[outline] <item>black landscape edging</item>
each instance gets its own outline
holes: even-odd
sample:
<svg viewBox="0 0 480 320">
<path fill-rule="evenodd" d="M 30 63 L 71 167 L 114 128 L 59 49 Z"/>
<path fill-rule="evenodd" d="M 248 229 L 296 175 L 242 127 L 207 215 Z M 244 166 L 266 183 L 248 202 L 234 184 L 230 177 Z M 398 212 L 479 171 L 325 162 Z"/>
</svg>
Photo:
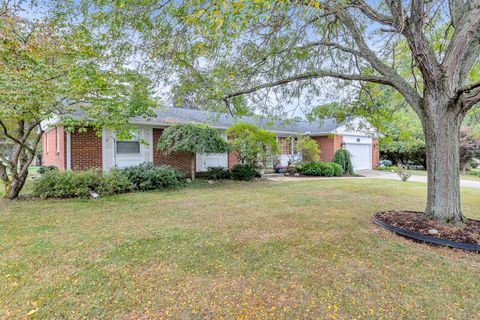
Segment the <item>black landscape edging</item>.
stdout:
<svg viewBox="0 0 480 320">
<path fill-rule="evenodd" d="M 373 222 L 379 226 L 385 229 L 410 239 L 431 244 L 450 247 L 453 248 L 480 253 L 480 245 L 476 244 L 466 243 L 453 241 L 445 239 L 428 236 L 415 232 L 405 229 L 393 226 L 379 219 L 377 216 L 380 213 L 376 213 L 373 217 Z"/>
</svg>

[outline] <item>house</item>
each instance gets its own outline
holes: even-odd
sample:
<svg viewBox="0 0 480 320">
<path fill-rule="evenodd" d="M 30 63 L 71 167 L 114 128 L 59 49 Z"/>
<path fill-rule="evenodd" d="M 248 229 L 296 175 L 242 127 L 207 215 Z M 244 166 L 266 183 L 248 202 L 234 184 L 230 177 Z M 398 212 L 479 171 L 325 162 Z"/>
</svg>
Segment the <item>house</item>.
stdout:
<svg viewBox="0 0 480 320">
<path fill-rule="evenodd" d="M 339 124 L 333 119 L 327 119 L 319 122 L 295 121 L 278 121 L 255 117 L 233 117 L 227 114 L 180 108 L 157 109 L 155 117 L 146 119 L 141 117 L 131 118 L 131 123 L 136 129 L 133 134 L 133 138 L 127 141 L 117 139 L 114 131 L 105 127 L 99 136 L 93 129 L 79 130 L 68 132 L 61 126 L 56 126 L 54 118 L 45 125 L 46 129 L 42 140 L 44 165 L 53 165 L 62 170 L 82 170 L 94 168 L 105 170 L 115 167 L 125 167 L 147 162 L 152 162 L 159 165 L 169 165 L 175 167 L 188 174 L 190 170 L 191 155 L 187 153 L 174 153 L 166 155 L 159 151 L 155 147 L 164 129 L 169 126 L 180 123 L 189 123 L 206 124 L 223 132 L 234 123 L 241 122 L 252 123 L 276 134 L 280 148 L 280 161 L 283 165 L 287 165 L 289 161 L 295 161 L 301 158 L 301 154 L 295 154 L 294 147 L 295 139 L 286 138 L 302 135 L 307 135 L 315 139 L 321 151 L 319 155 L 322 161 L 331 161 L 335 152 L 341 148 L 345 148 L 351 152 L 354 169 L 371 169 L 378 166 L 379 158 L 378 141 L 375 137 L 373 129 L 367 127 L 360 128 L 359 120 Z M 238 162 L 234 154 L 196 154 L 196 172 L 206 172 L 208 167 L 221 166 L 230 168 Z M 82 113 L 75 113 L 73 117 L 81 117 Z"/>
</svg>

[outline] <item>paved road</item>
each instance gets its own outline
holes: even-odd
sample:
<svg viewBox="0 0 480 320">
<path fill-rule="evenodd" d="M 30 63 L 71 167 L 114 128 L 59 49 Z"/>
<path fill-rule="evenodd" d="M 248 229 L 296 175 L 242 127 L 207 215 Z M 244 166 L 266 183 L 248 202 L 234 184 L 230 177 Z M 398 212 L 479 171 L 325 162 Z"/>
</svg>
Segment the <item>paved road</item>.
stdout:
<svg viewBox="0 0 480 320">
<path fill-rule="evenodd" d="M 377 170 L 358 170 L 357 173 L 366 177 L 367 178 L 372 178 L 392 180 L 401 180 L 396 173 Z M 470 180 L 461 180 L 460 184 L 463 187 L 468 187 L 473 188 L 480 189 L 480 181 Z M 427 183 L 427 177 L 419 175 L 412 175 L 408 181 L 422 182 Z"/>
<path fill-rule="evenodd" d="M 375 170 L 359 170 L 355 172 L 365 177 L 364 179 L 376 179 L 397 180 L 401 180 L 396 173 L 389 172 L 385 171 Z M 267 178 L 268 180 L 277 182 L 298 181 L 314 180 L 337 179 L 351 179 L 344 177 L 334 177 L 330 178 L 322 177 L 299 177 L 279 176 L 275 176 Z M 467 187 L 471 188 L 480 189 L 480 181 L 470 180 L 460 180 L 461 187 Z M 408 181 L 420 182 L 427 183 L 427 177 L 419 175 L 412 175 Z M 353 179 L 359 179 L 358 177 Z"/>
</svg>

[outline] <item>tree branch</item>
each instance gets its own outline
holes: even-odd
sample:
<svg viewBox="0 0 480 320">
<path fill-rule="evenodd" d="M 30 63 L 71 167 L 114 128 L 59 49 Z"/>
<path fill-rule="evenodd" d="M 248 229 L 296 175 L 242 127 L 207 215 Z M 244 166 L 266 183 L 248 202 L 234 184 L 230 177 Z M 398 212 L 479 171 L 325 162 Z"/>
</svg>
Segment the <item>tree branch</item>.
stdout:
<svg viewBox="0 0 480 320">
<path fill-rule="evenodd" d="M 449 89 L 453 95 L 457 87 L 464 81 L 464 77 L 469 71 L 474 64 L 479 55 L 478 50 L 480 46 L 480 0 L 471 0 L 468 4 L 467 10 L 462 14 L 462 17 L 455 26 L 455 31 L 453 37 L 448 46 L 442 65 L 445 71 L 446 76 L 448 80 Z"/>
<path fill-rule="evenodd" d="M 250 88 L 245 89 L 226 95 L 225 99 L 230 99 L 234 97 L 249 94 L 266 88 L 270 88 L 279 86 L 287 84 L 294 82 L 302 81 L 327 77 L 331 77 L 344 80 L 359 81 L 365 81 L 392 86 L 391 81 L 384 77 L 371 75 L 372 76 L 365 75 L 345 74 L 322 70 L 322 71 L 311 72 L 297 75 L 280 80 L 263 84 L 258 85 Z"/>
<path fill-rule="evenodd" d="M 374 9 L 370 6 L 363 0 L 350 0 L 350 3 L 355 7 L 362 11 L 367 17 L 374 21 L 387 25 L 393 25 L 394 21 L 393 17 L 381 13 Z"/>
</svg>

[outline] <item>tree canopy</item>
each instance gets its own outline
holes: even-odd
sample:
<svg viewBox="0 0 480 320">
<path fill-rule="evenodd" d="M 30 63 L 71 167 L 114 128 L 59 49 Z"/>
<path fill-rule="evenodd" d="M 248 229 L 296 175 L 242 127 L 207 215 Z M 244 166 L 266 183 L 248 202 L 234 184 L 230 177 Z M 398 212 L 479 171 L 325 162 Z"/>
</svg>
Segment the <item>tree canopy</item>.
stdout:
<svg viewBox="0 0 480 320">
<path fill-rule="evenodd" d="M 0 176 L 5 187 L 5 196 L 15 198 L 23 186 L 31 164 L 44 130 L 43 124 L 55 117 L 62 118 L 59 124 L 71 129 L 76 126 L 92 126 L 99 128 L 106 126 L 119 129 L 126 128 L 130 117 L 147 114 L 153 105 L 150 99 L 151 89 L 149 81 L 134 71 L 121 66 L 109 66 L 106 54 L 107 48 L 95 41 L 94 31 L 82 26 L 69 27 L 54 19 L 47 18 L 43 20 L 22 18 L 16 11 L 17 7 L 2 2 L 0 10 L 0 138 L 11 147 L 10 157 L 0 152 Z M 82 111 L 85 116 L 81 118 L 74 117 L 72 113 Z"/>
<path fill-rule="evenodd" d="M 156 147 L 166 153 L 179 152 L 186 152 L 191 154 L 191 178 L 195 179 L 195 154 L 198 153 L 226 153 L 228 150 L 228 142 L 223 138 L 218 130 L 205 125 L 189 124 L 179 124 L 166 128 L 163 132 Z"/>
<path fill-rule="evenodd" d="M 273 159 L 278 152 L 278 144 L 275 137 L 275 134 L 267 131 L 252 124 L 239 122 L 239 123 L 233 125 L 227 129 L 226 133 L 228 136 L 230 146 L 230 150 L 236 154 L 240 163 L 247 164 L 257 167 L 260 163 L 265 168 L 268 161 Z"/>
</svg>

